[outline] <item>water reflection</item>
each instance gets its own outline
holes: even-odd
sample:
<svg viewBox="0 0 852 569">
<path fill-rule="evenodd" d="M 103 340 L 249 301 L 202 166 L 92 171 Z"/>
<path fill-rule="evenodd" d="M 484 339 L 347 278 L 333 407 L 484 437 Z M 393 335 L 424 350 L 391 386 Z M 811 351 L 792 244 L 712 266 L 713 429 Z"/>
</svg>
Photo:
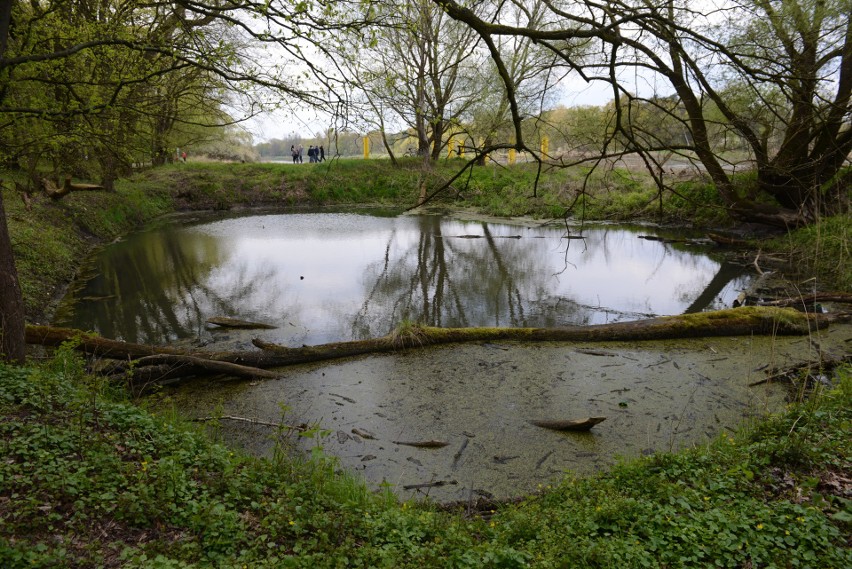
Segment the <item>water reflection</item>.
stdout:
<svg viewBox="0 0 852 569">
<path fill-rule="evenodd" d="M 548 326 L 601 323 L 727 306 L 749 278 L 741 268 L 714 260 L 704 251 L 638 238 L 638 234 L 657 234 L 653 229 L 606 226 L 585 228 L 582 240 L 564 239 L 565 227 L 522 227 L 499 223 L 469 222 L 433 216 L 381 217 L 348 213 L 314 213 L 241 217 L 148 231 L 106 248 L 90 262 L 92 277 L 67 298 L 57 318 L 61 324 L 98 331 L 104 336 L 139 342 L 161 342 L 202 335 L 207 317 L 226 316 L 271 323 L 280 328 L 259 334 L 269 341 L 298 345 L 383 335 L 404 319 L 442 326 Z"/>
</svg>

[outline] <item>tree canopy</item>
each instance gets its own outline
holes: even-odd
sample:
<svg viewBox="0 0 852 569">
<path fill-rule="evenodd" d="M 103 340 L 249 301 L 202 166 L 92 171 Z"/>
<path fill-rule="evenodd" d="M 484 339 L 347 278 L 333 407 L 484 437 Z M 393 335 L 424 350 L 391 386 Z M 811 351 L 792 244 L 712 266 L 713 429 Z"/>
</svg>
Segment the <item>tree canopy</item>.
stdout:
<svg viewBox="0 0 852 569">
<path fill-rule="evenodd" d="M 157 165 L 175 157 L 178 145 L 209 143 L 219 135 L 209 127 L 227 127 L 271 105 L 308 101 L 316 105 L 332 104 L 338 76 L 313 64 L 313 52 L 323 53 L 322 42 L 343 27 L 356 28 L 365 24 L 358 16 L 344 20 L 332 17 L 336 11 L 350 10 L 347 0 L 309 5 L 305 3 L 203 0 L 190 0 L 139 2 L 135 0 L 13 0 L 0 3 L 0 161 L 5 169 L 24 171 L 29 179 L 25 191 L 42 186 L 46 168 L 56 177 L 74 176 L 99 177 L 108 190 L 115 179 L 139 164 Z M 0 309 L 0 352 L 11 360 L 23 358 L 23 307 L 6 223 L 0 224 Z"/>
<path fill-rule="evenodd" d="M 725 0 L 697 3 L 686 0 L 622 0 L 614 2 L 549 2 L 543 19 L 521 27 L 502 22 L 497 9 L 488 21 L 455 0 L 433 0 L 452 17 L 472 27 L 486 43 L 503 36 L 522 36 L 550 51 L 586 80 L 604 82 L 611 86 L 615 108 L 614 129 L 600 149 L 601 155 L 635 153 L 643 157 L 662 188 L 666 185 L 656 151 L 674 151 L 701 164 L 727 204 L 732 216 L 790 228 L 811 222 L 846 205 L 849 178 L 848 157 L 852 147 L 850 121 L 852 86 L 852 2 L 846 0 Z M 653 109 L 671 125 L 680 125 L 686 134 L 681 141 L 662 135 L 657 122 L 642 121 L 641 109 Z M 490 50 L 511 102 L 515 82 L 506 71 L 504 57 Z M 754 185 L 737 184 L 734 174 L 745 169 L 757 172 Z M 580 40 L 590 45 L 580 58 L 566 46 Z M 745 153 L 732 156 L 730 141 L 735 141 Z M 516 111 L 512 117 L 518 126 L 523 118 Z"/>
</svg>

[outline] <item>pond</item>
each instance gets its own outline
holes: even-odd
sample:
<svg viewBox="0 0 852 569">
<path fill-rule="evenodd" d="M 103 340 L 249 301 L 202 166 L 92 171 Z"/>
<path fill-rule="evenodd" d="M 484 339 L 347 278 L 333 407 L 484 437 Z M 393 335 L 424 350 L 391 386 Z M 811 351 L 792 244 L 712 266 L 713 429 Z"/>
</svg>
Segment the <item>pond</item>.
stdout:
<svg viewBox="0 0 852 569">
<path fill-rule="evenodd" d="M 524 224 L 433 216 L 326 212 L 252 215 L 175 223 L 131 236 L 102 250 L 88 265 L 88 274 L 65 300 L 56 322 L 132 342 L 177 343 L 220 349 L 252 349 L 251 338 L 292 346 L 382 336 L 405 320 L 437 326 L 552 326 L 612 322 L 727 307 L 752 278 L 745 269 L 714 257 L 712 247 L 651 226 Z M 723 339 L 597 345 L 486 343 L 440 347 L 285 368 L 280 379 L 259 381 L 200 381 L 165 391 L 171 403 L 189 417 L 230 416 L 261 421 L 216 420 L 216 429 L 226 442 L 268 456 L 277 442 L 275 424 L 309 424 L 322 430 L 318 437 L 287 436 L 287 447 L 300 451 L 319 445 L 374 486 L 388 484 L 401 496 L 444 501 L 516 496 L 557 480 L 566 470 L 594 473 L 620 458 L 677 449 L 704 441 L 752 416 L 783 406 L 784 389 L 774 385 L 748 386 L 764 367 L 795 359 L 809 347 L 806 339 Z M 529 423 L 537 419 L 572 419 L 603 415 L 607 419 L 588 433 L 555 433 Z M 216 315 L 273 324 L 270 330 L 221 330 L 205 322 Z M 419 448 L 402 443 L 430 440 L 447 444 L 440 448 Z"/>
<path fill-rule="evenodd" d="M 603 323 L 727 307 L 751 278 L 743 268 L 712 257 L 711 248 L 652 240 L 679 236 L 652 227 L 599 225 L 582 228 L 538 223 L 524 226 L 423 215 L 382 216 L 351 213 L 309 213 L 278 215 L 257 215 L 167 226 L 136 234 L 103 250 L 88 266 L 89 277 L 67 297 L 56 318 L 59 324 L 96 331 L 107 337 L 134 342 L 164 343 L 180 339 L 210 337 L 206 319 L 216 316 L 263 322 L 278 327 L 258 334 L 265 340 L 295 346 L 382 336 L 405 320 L 446 327 L 486 326 L 537 327 Z"/>
</svg>

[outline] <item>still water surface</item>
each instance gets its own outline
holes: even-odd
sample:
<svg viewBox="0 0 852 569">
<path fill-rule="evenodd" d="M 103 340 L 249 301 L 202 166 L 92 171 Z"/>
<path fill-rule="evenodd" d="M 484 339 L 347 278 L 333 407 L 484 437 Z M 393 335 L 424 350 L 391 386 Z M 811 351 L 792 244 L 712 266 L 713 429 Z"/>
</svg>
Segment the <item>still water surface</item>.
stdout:
<svg viewBox="0 0 852 569">
<path fill-rule="evenodd" d="M 257 334 L 265 340 L 290 345 L 314 344 L 384 335 L 404 319 L 447 327 L 480 326 L 538 327 L 609 322 L 727 307 L 750 278 L 743 269 L 713 258 L 707 249 L 639 238 L 661 234 L 656 228 L 603 225 L 583 228 L 536 224 L 523 226 L 422 215 L 381 216 L 355 213 L 306 213 L 236 217 L 164 227 L 136 234 L 103 250 L 90 263 L 87 279 L 66 298 L 57 318 L 59 324 L 96 331 L 105 336 L 127 341 L 159 343 L 206 336 L 209 317 L 231 317 L 271 324 L 279 328 Z"/>
</svg>

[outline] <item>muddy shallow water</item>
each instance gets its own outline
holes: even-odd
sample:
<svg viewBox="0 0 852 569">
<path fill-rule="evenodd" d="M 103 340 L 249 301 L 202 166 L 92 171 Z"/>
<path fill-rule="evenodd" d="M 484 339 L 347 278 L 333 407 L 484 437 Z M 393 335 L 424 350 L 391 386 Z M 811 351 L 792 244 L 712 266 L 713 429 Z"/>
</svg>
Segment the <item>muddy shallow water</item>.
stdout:
<svg viewBox="0 0 852 569">
<path fill-rule="evenodd" d="M 836 326 L 811 338 L 721 338 L 643 343 L 545 344 L 483 343 L 445 346 L 281 369 L 282 379 L 253 382 L 201 382 L 169 391 L 178 408 L 190 416 L 231 415 L 271 422 L 315 424 L 329 433 L 321 439 L 289 438 L 300 449 L 321 444 L 327 453 L 338 457 L 345 468 L 362 474 L 371 486 L 388 483 L 402 499 L 466 500 L 480 496 L 503 498 L 521 495 L 558 480 L 566 470 L 582 473 L 598 472 L 622 457 L 675 450 L 704 442 L 760 414 L 782 409 L 787 388 L 771 384 L 748 386 L 764 377 L 763 368 L 801 362 L 815 356 L 814 345 L 844 354 L 852 337 L 852 326 Z M 219 427 L 224 440 L 262 456 L 272 453 L 276 428 L 222 420 Z M 571 419 L 603 415 L 607 419 L 587 433 L 556 433 L 528 423 L 534 419 Z M 441 448 L 415 448 L 398 442 L 433 440 L 449 443 Z M 405 488 L 439 481 L 443 486 Z"/>
</svg>

